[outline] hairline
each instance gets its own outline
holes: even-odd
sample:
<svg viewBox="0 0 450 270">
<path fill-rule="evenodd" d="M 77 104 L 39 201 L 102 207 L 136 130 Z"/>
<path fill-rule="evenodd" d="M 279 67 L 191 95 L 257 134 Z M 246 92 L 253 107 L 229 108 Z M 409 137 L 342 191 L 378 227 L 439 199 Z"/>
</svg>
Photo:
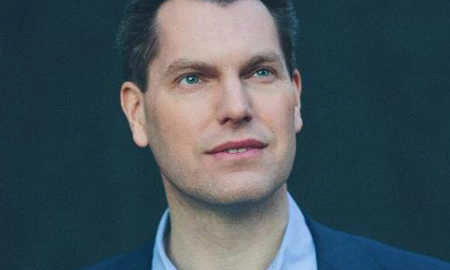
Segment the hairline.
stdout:
<svg viewBox="0 0 450 270">
<path fill-rule="evenodd" d="M 150 78 L 150 70 L 152 63 L 158 55 L 161 48 L 160 45 L 161 25 L 159 22 L 160 11 L 163 6 L 169 2 L 175 0 L 164 0 L 158 7 L 155 12 L 155 15 L 149 23 L 150 23 L 149 27 L 152 31 L 148 38 L 145 42 L 145 52 L 143 56 L 144 59 L 145 71 L 144 77 L 142 82 L 137 78 L 135 78 L 140 76 L 137 74 L 135 75 L 131 74 L 131 77 L 126 80 L 132 79 L 138 86 L 140 88 L 142 87 L 141 91 L 146 92 Z M 289 61 L 286 57 L 282 41 L 281 30 L 275 17 L 275 15 L 267 6 L 263 1 L 259 0 L 254 0 L 261 3 L 269 14 L 271 18 L 276 31 L 277 38 L 281 53 L 282 62 L 286 67 L 289 77 L 291 77 L 292 73 L 296 66 L 290 66 Z M 227 7 L 225 6 L 244 0 L 191 0 L 189 1 L 207 2 L 215 4 L 221 7 Z M 153 41 L 153 45 L 151 44 Z"/>
</svg>

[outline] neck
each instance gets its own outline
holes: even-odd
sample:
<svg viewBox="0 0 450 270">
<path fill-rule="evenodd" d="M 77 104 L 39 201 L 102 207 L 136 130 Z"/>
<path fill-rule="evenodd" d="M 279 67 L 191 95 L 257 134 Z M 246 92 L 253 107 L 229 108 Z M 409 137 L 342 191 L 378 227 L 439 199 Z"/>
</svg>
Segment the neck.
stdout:
<svg viewBox="0 0 450 270">
<path fill-rule="evenodd" d="M 260 201 L 232 207 L 203 207 L 198 203 L 186 198 L 181 199 L 172 192 L 167 192 L 169 188 L 165 182 L 167 198 L 170 209 L 170 231 L 166 236 L 166 252 L 177 267 L 184 269 L 266 269 L 275 257 L 280 246 L 288 220 L 287 190 L 285 184 L 267 198 Z"/>
</svg>

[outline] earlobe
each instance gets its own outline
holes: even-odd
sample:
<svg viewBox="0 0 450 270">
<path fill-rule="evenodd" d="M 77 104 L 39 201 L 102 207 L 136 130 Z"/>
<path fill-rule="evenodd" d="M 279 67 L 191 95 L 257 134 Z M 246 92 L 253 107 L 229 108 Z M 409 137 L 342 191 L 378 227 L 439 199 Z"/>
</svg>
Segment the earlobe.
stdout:
<svg viewBox="0 0 450 270">
<path fill-rule="evenodd" d="M 295 109 L 295 116 L 294 122 L 296 133 L 300 132 L 302 128 L 303 124 L 302 118 L 301 117 L 300 110 L 299 106 L 296 106 Z"/>
<path fill-rule="evenodd" d="M 120 95 L 121 106 L 124 113 L 127 119 L 132 133 L 133 139 L 137 146 L 142 147 L 146 147 L 148 144 L 148 139 L 146 131 L 146 126 L 144 104 L 144 96 L 137 85 L 128 81 L 123 83 L 121 88 Z"/>
<path fill-rule="evenodd" d="M 296 96 L 295 94 L 296 103 L 294 111 L 294 121 L 295 129 L 297 133 L 302 129 L 303 123 L 301 115 L 301 95 L 302 87 L 301 76 L 298 70 L 299 69 L 295 69 L 292 74 L 292 83 L 295 90 Z"/>
</svg>

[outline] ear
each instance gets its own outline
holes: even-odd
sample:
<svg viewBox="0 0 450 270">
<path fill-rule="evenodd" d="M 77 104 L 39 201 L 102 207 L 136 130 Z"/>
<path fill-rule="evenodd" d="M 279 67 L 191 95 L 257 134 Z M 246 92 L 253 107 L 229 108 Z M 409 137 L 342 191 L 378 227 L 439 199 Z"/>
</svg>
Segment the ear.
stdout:
<svg viewBox="0 0 450 270">
<path fill-rule="evenodd" d="M 303 122 L 301 116 L 301 98 L 302 84 L 300 72 L 296 69 L 295 69 L 292 74 L 292 83 L 295 90 L 295 93 L 296 103 L 294 111 L 295 115 L 295 122 L 294 122 L 296 133 L 300 132 L 301 128 L 302 130 Z"/>
<path fill-rule="evenodd" d="M 131 82 L 127 81 L 122 84 L 120 94 L 121 107 L 127 118 L 132 133 L 133 139 L 137 146 L 142 147 L 146 147 L 148 144 L 148 137 L 146 131 L 146 120 L 144 104 L 144 95 L 141 91 L 137 85 Z"/>
</svg>

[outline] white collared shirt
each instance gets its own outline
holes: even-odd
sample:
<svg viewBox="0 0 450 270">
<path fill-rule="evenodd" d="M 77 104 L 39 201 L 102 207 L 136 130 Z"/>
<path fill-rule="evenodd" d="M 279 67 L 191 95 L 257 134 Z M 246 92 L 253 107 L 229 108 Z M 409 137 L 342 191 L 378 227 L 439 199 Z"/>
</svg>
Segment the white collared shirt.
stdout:
<svg viewBox="0 0 450 270">
<path fill-rule="evenodd" d="M 276 256 L 267 270 L 317 270 L 317 266 L 315 248 L 311 234 L 307 226 L 303 215 L 293 198 L 292 198 L 288 192 L 289 219 L 285 233 L 280 247 Z M 172 263 L 165 252 L 164 241 L 164 234 L 168 225 L 169 219 L 169 208 L 164 213 L 160 221 L 158 228 L 153 252 L 152 269 L 155 270 L 176 270 L 176 267 Z"/>
</svg>

